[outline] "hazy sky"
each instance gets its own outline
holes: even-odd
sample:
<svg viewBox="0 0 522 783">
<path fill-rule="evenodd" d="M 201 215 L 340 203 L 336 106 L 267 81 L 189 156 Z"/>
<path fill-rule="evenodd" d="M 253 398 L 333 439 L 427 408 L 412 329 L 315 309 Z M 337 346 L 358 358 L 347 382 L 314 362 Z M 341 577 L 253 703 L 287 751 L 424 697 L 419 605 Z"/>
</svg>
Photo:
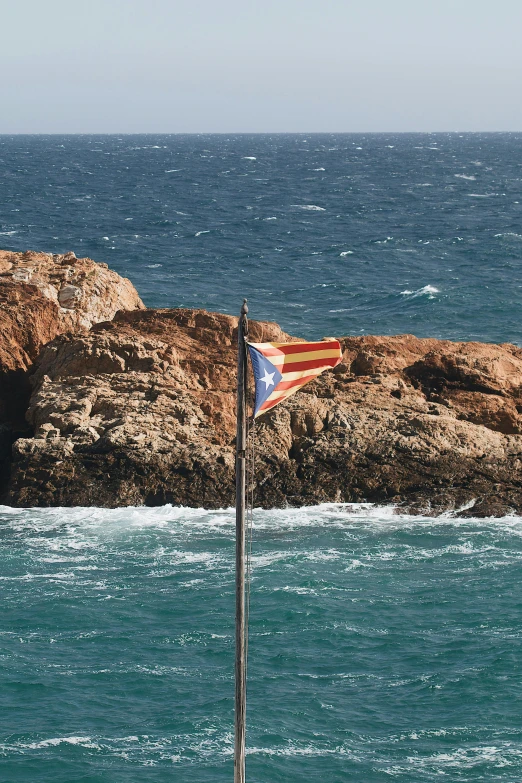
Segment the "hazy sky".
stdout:
<svg viewBox="0 0 522 783">
<path fill-rule="evenodd" d="M 522 130 L 522 1 L 516 0 L 262 0 L 2 0 L 2 45 L 0 49 L 0 133 L 95 132 L 217 132 Z"/>
</svg>

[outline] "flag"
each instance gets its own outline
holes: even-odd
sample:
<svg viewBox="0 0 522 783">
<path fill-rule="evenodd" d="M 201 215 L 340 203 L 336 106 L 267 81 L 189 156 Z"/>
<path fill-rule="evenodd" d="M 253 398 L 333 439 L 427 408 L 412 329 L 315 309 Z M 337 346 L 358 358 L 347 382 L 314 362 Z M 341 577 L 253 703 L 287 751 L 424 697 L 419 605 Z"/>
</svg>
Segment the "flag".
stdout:
<svg viewBox="0 0 522 783">
<path fill-rule="evenodd" d="M 325 340 L 320 342 L 304 343 L 247 343 L 250 354 L 255 380 L 255 395 L 254 418 L 268 410 L 294 393 L 325 370 L 336 366 L 341 362 L 342 354 L 340 343 L 336 340 Z"/>
</svg>

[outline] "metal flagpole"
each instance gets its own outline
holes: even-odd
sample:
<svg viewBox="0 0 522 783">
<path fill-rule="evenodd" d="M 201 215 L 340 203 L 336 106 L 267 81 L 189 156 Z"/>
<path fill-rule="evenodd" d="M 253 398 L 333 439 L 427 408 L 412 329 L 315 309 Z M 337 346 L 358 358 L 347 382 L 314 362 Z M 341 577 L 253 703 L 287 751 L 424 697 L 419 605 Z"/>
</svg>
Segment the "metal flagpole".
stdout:
<svg viewBox="0 0 522 783">
<path fill-rule="evenodd" d="M 234 783 L 245 783 L 245 745 L 246 723 L 246 660 L 245 637 L 245 507 L 246 495 L 246 408 L 247 374 L 247 350 L 245 340 L 248 334 L 247 304 L 245 299 L 241 308 L 238 327 L 237 414 L 236 455 L 236 636 L 235 669 L 235 736 L 234 759 Z"/>
</svg>

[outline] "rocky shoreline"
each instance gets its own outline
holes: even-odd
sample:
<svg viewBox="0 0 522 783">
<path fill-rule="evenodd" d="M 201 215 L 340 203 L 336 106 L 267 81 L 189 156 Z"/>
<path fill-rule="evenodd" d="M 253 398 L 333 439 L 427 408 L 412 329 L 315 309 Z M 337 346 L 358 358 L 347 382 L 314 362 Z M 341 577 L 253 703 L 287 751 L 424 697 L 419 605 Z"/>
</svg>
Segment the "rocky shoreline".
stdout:
<svg viewBox="0 0 522 783">
<path fill-rule="evenodd" d="M 15 506 L 107 506 L 177 504 L 209 508 L 231 506 L 234 500 L 235 387 L 237 318 L 188 309 L 146 310 L 132 284 L 102 264 L 68 255 L 2 252 L 0 258 L 0 488 L 3 503 Z M 255 504 L 267 507 L 298 506 L 328 501 L 392 503 L 411 513 L 437 514 L 448 510 L 460 516 L 495 516 L 522 512 L 522 350 L 512 345 L 455 342 L 400 336 L 342 337 L 343 363 L 257 421 Z M 275 323 L 250 322 L 253 341 L 291 340 Z"/>
</svg>

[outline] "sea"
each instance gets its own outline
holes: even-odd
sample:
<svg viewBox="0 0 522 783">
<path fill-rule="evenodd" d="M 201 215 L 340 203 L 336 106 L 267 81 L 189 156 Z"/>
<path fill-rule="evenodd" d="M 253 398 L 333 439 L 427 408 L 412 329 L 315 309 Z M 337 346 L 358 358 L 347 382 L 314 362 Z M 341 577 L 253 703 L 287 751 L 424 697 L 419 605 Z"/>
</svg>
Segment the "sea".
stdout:
<svg viewBox="0 0 522 783">
<path fill-rule="evenodd" d="M 458 340 L 522 343 L 522 134 L 0 136 L 0 248 L 91 256 L 131 279 L 149 307 L 199 307 L 235 315 L 246 296 L 252 318 L 277 321 L 289 333 L 308 339 L 346 335 L 407 333 Z M 451 513 L 435 518 L 414 517 L 365 503 L 254 512 L 248 680 L 247 779 L 248 783 L 490 781 L 522 781 L 522 518 L 460 519 Z M 94 508 L 13 509 L 0 506 L 0 783 L 219 783 L 233 780 L 234 516 L 232 509 L 213 511 L 176 507 L 108 509 Z"/>
</svg>

